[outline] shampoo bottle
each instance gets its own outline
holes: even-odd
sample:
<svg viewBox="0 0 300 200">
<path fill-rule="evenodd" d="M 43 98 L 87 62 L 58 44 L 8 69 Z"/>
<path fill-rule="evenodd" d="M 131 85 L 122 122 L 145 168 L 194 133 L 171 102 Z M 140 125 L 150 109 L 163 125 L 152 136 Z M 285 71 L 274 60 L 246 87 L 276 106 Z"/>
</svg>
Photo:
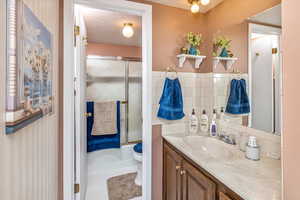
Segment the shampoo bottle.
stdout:
<svg viewBox="0 0 300 200">
<path fill-rule="evenodd" d="M 190 117 L 189 127 L 189 131 L 192 135 L 193 134 L 197 133 L 198 129 L 198 119 L 195 113 L 195 111 L 193 108 L 192 113 Z"/>
<path fill-rule="evenodd" d="M 206 116 L 206 112 L 207 111 L 203 110 L 200 120 L 200 128 L 201 132 L 206 133 L 208 132 L 209 128 L 209 122 L 207 114 Z"/>
</svg>

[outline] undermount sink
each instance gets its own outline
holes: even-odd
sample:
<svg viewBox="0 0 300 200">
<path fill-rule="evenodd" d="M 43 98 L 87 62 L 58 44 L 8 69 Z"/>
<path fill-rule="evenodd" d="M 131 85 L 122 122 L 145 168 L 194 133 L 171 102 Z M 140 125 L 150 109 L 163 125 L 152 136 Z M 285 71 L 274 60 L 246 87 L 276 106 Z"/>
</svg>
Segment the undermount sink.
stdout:
<svg viewBox="0 0 300 200">
<path fill-rule="evenodd" d="M 212 157 L 216 159 L 225 160 L 229 161 L 235 159 L 236 157 L 235 151 L 236 151 L 232 145 L 226 144 L 223 142 L 214 138 L 207 137 L 203 136 L 187 136 L 183 138 L 183 141 L 193 149 L 193 151 Z"/>
</svg>

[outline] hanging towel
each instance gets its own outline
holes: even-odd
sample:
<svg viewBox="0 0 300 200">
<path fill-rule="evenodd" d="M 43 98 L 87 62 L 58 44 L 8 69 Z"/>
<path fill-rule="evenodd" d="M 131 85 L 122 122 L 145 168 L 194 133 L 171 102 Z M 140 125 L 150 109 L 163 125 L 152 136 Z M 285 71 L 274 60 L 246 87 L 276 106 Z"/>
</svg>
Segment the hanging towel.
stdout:
<svg viewBox="0 0 300 200">
<path fill-rule="evenodd" d="M 117 117 L 116 102 L 111 101 L 113 102 L 95 102 L 94 105 L 94 122 L 93 126 L 92 135 L 96 136 L 103 135 L 108 135 L 117 134 Z"/>
<path fill-rule="evenodd" d="M 118 101 L 115 105 L 117 108 L 117 134 L 107 135 L 94 136 L 93 137 L 92 132 L 94 121 L 94 104 L 96 104 L 92 101 L 88 101 L 90 102 L 87 102 L 87 111 L 88 113 L 92 113 L 92 115 L 87 117 L 87 152 L 91 152 L 104 149 L 116 148 L 120 148 L 121 144 L 120 140 L 121 126 L 121 122 L 120 101 Z"/>
<path fill-rule="evenodd" d="M 179 78 L 173 79 L 166 78 L 162 95 L 159 102 L 160 106 L 158 112 L 157 117 L 169 120 L 177 120 L 182 119 L 185 115 L 183 111 L 183 101 L 181 87 L 180 83 L 178 79 Z"/>
<path fill-rule="evenodd" d="M 226 110 L 227 113 L 234 114 L 246 114 L 250 112 L 250 108 L 249 101 L 246 88 L 246 82 L 244 79 L 238 80 L 234 79 L 231 81 L 230 94 L 230 95 L 228 99 Z"/>
</svg>

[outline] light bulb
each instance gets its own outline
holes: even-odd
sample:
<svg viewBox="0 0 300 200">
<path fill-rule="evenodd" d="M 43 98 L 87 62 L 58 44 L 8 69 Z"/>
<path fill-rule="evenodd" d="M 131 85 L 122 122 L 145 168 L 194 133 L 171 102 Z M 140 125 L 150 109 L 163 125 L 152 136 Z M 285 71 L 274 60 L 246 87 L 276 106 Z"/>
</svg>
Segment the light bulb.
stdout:
<svg viewBox="0 0 300 200">
<path fill-rule="evenodd" d="M 204 5 L 204 6 L 209 4 L 210 2 L 210 0 L 201 0 L 201 4 Z"/>
<path fill-rule="evenodd" d="M 122 31 L 123 36 L 127 38 L 130 38 L 134 35 L 133 24 L 129 23 L 125 23 Z"/>
<path fill-rule="evenodd" d="M 201 10 L 200 9 L 199 5 L 197 1 L 194 1 L 192 4 L 191 8 L 191 12 L 193 13 L 197 13 Z"/>
</svg>

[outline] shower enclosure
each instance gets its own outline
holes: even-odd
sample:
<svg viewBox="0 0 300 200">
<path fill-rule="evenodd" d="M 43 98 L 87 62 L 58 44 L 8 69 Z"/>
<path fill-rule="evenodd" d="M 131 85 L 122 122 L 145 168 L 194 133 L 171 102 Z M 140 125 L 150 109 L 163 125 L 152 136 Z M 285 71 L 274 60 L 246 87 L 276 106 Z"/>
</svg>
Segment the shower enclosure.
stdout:
<svg viewBox="0 0 300 200">
<path fill-rule="evenodd" d="M 142 140 L 142 64 L 141 59 L 135 58 L 116 57 L 88 56 L 87 59 L 87 82 L 86 101 L 102 102 L 113 101 L 121 101 L 121 143 L 124 144 L 135 143 Z"/>
</svg>

